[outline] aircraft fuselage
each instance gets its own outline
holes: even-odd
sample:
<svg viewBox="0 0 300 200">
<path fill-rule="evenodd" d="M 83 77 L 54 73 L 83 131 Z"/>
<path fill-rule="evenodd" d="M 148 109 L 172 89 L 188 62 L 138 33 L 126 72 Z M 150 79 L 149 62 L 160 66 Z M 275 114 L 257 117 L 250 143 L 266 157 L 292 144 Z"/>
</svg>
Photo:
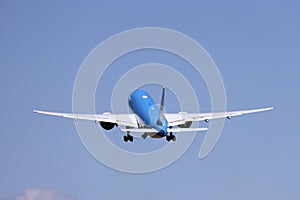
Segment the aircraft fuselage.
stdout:
<svg viewBox="0 0 300 200">
<path fill-rule="evenodd" d="M 168 122 L 164 116 L 160 119 L 160 105 L 156 104 L 152 98 L 146 91 L 138 89 L 138 90 L 133 91 L 129 96 L 128 101 L 130 109 L 131 107 L 132 112 L 139 116 L 143 121 L 146 125 L 148 127 L 156 129 L 159 132 L 155 135 L 162 137 L 166 136 L 169 133 L 167 132 L 168 126 Z"/>
</svg>

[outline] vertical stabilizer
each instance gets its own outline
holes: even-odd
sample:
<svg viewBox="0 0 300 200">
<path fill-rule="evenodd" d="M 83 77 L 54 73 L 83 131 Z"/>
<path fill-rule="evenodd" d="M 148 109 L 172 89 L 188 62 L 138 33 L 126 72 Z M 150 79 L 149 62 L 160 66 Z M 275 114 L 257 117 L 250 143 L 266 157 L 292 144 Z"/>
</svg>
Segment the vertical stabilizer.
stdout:
<svg viewBox="0 0 300 200">
<path fill-rule="evenodd" d="M 162 126 L 162 124 L 164 113 L 164 108 L 165 94 L 165 87 L 163 86 L 161 101 L 160 106 L 159 118 L 157 122 L 157 126 L 158 125 Z"/>
</svg>

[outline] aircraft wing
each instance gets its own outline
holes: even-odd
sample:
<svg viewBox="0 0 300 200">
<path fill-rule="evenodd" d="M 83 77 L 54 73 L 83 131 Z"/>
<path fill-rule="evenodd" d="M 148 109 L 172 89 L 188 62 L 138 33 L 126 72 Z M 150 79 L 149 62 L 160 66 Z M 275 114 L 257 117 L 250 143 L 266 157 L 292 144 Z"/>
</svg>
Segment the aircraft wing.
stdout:
<svg viewBox="0 0 300 200">
<path fill-rule="evenodd" d="M 135 114 L 81 114 L 65 113 L 51 112 L 45 111 L 33 110 L 33 112 L 43 114 L 61 117 L 68 118 L 76 120 L 86 120 L 98 122 L 104 122 L 115 123 L 119 125 L 122 125 L 134 128 L 140 128 L 145 126 L 144 122 Z M 169 126 L 175 126 L 183 124 L 187 122 L 194 121 L 205 121 L 213 119 L 224 118 L 229 118 L 246 114 L 265 111 L 273 109 L 273 107 L 268 108 L 256 109 L 251 110 L 247 110 L 227 112 L 205 113 L 188 113 L 184 112 L 168 114 L 166 112 L 164 115 L 168 121 Z M 182 132 L 188 131 L 186 130 L 184 131 L 181 127 Z M 177 131 L 173 129 L 173 133 Z M 149 129 L 147 132 L 151 132 Z M 194 129 L 190 131 L 195 131 Z M 133 131 L 135 130 L 130 130 Z"/>
<path fill-rule="evenodd" d="M 192 121 L 207 121 L 212 119 L 227 118 L 231 119 L 229 118 L 236 116 L 253 113 L 265 111 L 274 109 L 272 108 L 274 107 L 268 107 L 270 108 L 266 108 L 247 110 L 236 111 L 226 112 L 206 113 L 190 113 L 182 112 L 175 114 L 176 113 L 168 114 L 166 112 L 165 116 L 169 123 L 169 126 L 174 126 L 184 124 L 187 122 Z"/>
<path fill-rule="evenodd" d="M 65 113 L 51 112 L 45 111 L 33 110 L 33 112 L 37 113 L 61 117 L 68 118 L 76 120 L 86 120 L 98 122 L 104 122 L 115 123 L 119 125 L 122 125 L 137 128 L 143 126 L 143 122 L 141 121 L 137 115 L 133 114 L 104 114 L 79 114 Z"/>
</svg>

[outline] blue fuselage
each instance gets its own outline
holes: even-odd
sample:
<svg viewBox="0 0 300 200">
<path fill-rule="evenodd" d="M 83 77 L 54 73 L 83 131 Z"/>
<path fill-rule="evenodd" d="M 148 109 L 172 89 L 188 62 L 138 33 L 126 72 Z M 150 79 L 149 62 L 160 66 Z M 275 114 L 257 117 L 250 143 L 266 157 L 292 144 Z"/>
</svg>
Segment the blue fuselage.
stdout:
<svg viewBox="0 0 300 200">
<path fill-rule="evenodd" d="M 139 116 L 141 120 L 145 123 L 147 127 L 156 129 L 158 131 L 157 135 L 162 137 L 167 135 L 168 122 L 164 116 L 161 119 L 160 114 L 160 105 L 156 104 L 149 94 L 145 91 L 139 89 L 134 91 L 129 95 L 128 102 L 131 109 L 135 114 Z"/>
</svg>

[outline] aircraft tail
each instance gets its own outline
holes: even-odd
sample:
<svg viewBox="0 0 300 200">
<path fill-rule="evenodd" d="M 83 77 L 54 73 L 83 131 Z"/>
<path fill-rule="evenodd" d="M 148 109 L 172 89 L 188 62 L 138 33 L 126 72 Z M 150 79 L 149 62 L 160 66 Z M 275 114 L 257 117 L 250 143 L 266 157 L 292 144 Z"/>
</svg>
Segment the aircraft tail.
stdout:
<svg viewBox="0 0 300 200">
<path fill-rule="evenodd" d="M 159 118 L 157 122 L 157 124 L 161 126 L 162 124 L 164 113 L 164 109 L 165 95 L 165 87 L 163 86 L 161 101 L 160 106 Z"/>
</svg>

